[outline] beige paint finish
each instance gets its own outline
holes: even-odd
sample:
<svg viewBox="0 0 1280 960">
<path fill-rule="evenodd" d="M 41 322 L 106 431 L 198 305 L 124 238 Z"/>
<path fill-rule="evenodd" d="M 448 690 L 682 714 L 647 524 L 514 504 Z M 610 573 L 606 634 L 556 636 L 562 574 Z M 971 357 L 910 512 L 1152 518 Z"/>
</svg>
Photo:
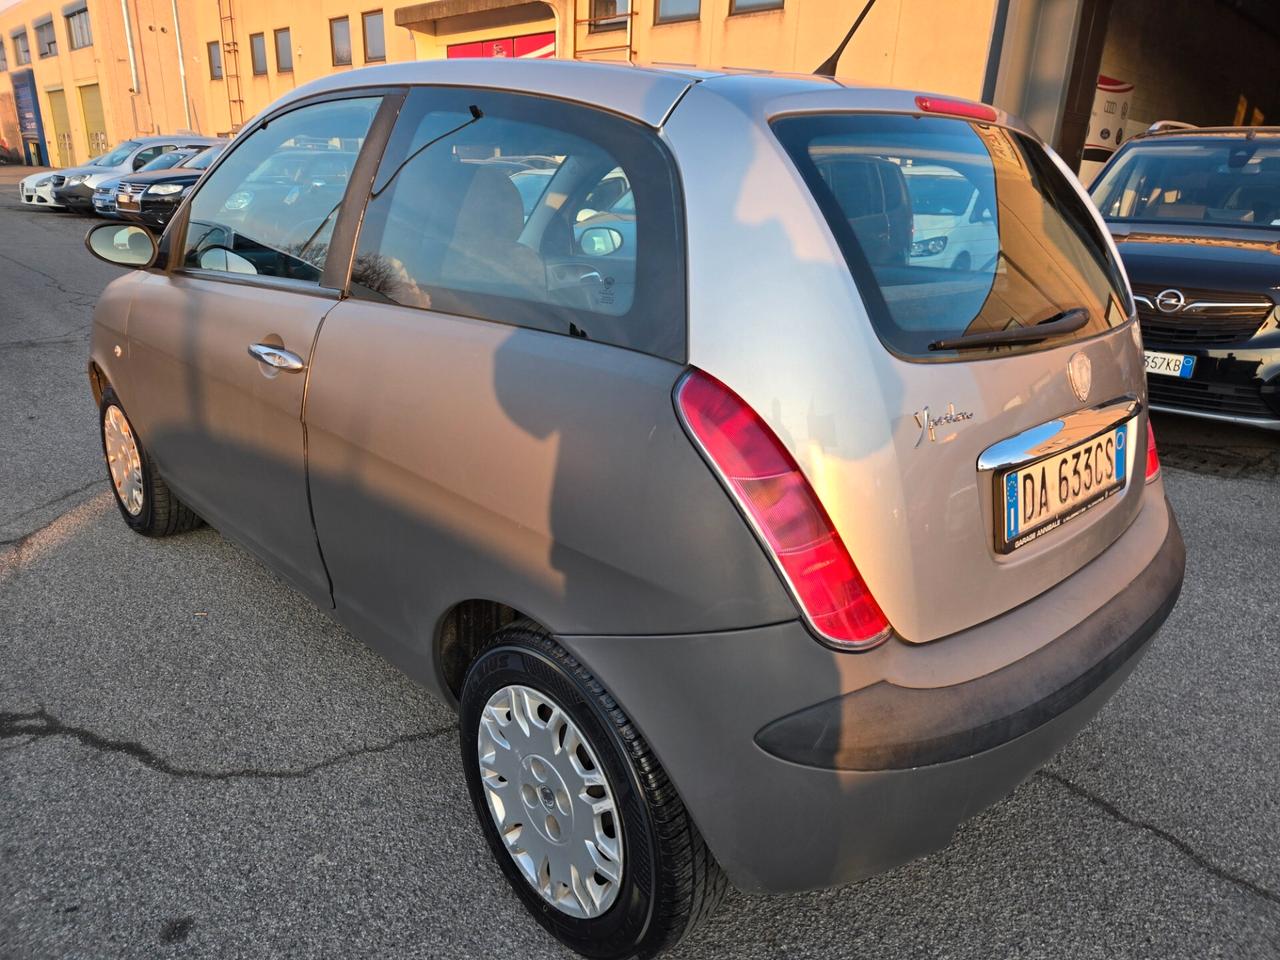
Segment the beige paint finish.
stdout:
<svg viewBox="0 0 1280 960">
<path fill-rule="evenodd" d="M 841 91 L 799 82 L 754 100 L 748 80 L 714 79 L 693 87 L 664 129 L 682 166 L 687 210 L 690 283 L 689 360 L 728 384 L 762 415 L 792 452 L 832 517 L 863 576 L 897 633 L 920 643 L 959 632 L 1027 602 L 1085 565 L 1119 537 L 1138 512 L 1145 492 L 1141 479 L 1061 529 L 1005 557 L 993 547 L 995 493 L 990 476 L 979 475 L 975 464 L 986 447 L 1058 417 L 1126 395 L 1146 398 L 1136 323 L 1077 344 L 995 359 L 938 363 L 899 360 L 880 343 L 843 256 L 798 173 L 766 125 L 766 117 L 800 109 L 912 109 L 911 94 L 895 91 Z M 927 406 L 935 417 L 951 406 L 975 415 L 929 442 L 914 417 Z M 1093 389 L 1087 402 L 1076 399 L 1067 380 L 1067 363 L 1079 351 L 1093 362 Z M 1140 465 L 1145 445 L 1145 419 L 1131 439 Z M 719 148 L 724 142 L 740 145 L 730 154 Z M 771 376 L 757 375 L 766 362 Z"/>
<path fill-rule="evenodd" d="M 320 603 L 328 607 L 328 584 L 311 525 L 304 467 L 305 436 L 301 417 L 306 374 L 273 370 L 248 354 L 249 345 L 259 341 L 283 347 L 307 359 L 321 320 L 335 302 L 323 296 L 190 274 L 150 273 L 135 290 L 128 328 L 130 390 L 122 399 L 141 439 L 173 487 L 197 513 L 253 550 Z"/>
</svg>

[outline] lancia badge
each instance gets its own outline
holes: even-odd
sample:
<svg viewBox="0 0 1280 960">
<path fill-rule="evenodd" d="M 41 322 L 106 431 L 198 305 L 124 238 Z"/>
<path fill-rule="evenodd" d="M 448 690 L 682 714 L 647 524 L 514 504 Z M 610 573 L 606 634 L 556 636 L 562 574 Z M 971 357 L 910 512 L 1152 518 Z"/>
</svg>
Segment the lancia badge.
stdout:
<svg viewBox="0 0 1280 960">
<path fill-rule="evenodd" d="M 1091 363 L 1087 355 L 1081 351 L 1072 356 L 1068 364 L 1068 378 L 1074 393 L 1081 402 L 1085 402 L 1088 398 L 1092 384 Z"/>
</svg>

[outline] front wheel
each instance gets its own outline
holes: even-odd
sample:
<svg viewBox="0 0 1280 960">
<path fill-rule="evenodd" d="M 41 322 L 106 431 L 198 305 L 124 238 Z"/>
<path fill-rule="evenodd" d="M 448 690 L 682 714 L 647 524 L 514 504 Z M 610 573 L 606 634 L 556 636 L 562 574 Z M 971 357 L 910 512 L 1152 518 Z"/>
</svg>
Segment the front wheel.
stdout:
<svg viewBox="0 0 1280 960">
<path fill-rule="evenodd" d="M 658 761 L 622 709 L 589 672 L 542 630 L 525 622 L 498 631 L 490 647 L 469 668 L 461 696 L 461 751 L 471 797 L 487 841 L 513 889 L 536 919 L 564 944 L 584 955 L 602 960 L 650 956 L 676 943 L 713 912 L 725 893 L 726 881 Z"/>
<path fill-rule="evenodd" d="M 118 399 L 110 388 L 103 393 L 100 409 L 100 423 L 103 451 L 109 477 L 121 515 L 130 528 L 145 536 L 160 537 L 190 530 L 202 524 L 201 518 L 174 495 L 146 453 Z"/>
</svg>

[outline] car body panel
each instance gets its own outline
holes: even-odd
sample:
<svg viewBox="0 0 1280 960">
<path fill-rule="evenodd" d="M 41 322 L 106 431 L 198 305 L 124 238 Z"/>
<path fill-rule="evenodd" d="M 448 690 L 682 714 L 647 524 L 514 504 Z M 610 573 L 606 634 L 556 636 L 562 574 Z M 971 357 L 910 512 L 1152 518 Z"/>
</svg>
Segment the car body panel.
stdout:
<svg viewBox="0 0 1280 960">
<path fill-rule="evenodd" d="M 1039 598 L 942 643 L 915 646 L 893 642 L 856 657 L 821 648 L 796 623 L 724 634 L 635 638 L 567 637 L 563 644 L 596 673 L 654 748 L 716 858 L 737 887 L 753 893 L 784 893 L 837 885 L 877 874 L 948 844 L 958 824 L 1007 794 L 1077 733 L 1133 669 L 1179 593 L 1185 554 L 1159 480 L 1145 486 L 1143 510 L 1119 543 Z M 850 692 L 900 688 L 918 699 L 936 691 L 944 698 L 970 681 L 999 685 L 1002 670 L 1044 654 L 1082 629 L 1102 643 L 1137 636 L 1141 647 L 1086 696 L 1026 733 L 964 758 L 907 769 L 843 770 L 792 763 L 762 750 L 756 734 L 773 721 Z M 842 726 L 832 736 L 856 745 L 866 732 Z M 1035 696 L 1033 684 L 1016 695 Z"/>
<path fill-rule="evenodd" d="M 971 627 L 1039 595 L 1098 555 L 1124 531 L 1137 512 L 1143 489 L 1139 483 L 1037 542 L 1003 558 L 993 549 L 994 489 L 975 467 L 979 454 L 990 445 L 1057 417 L 1130 395 L 1142 401 L 1143 377 L 1136 325 L 1130 324 L 1086 341 L 1014 356 L 946 364 L 911 362 L 892 355 L 879 340 L 845 260 L 799 174 L 765 124 L 768 117 L 813 99 L 832 109 L 862 106 L 862 92 L 837 91 L 752 104 L 754 116 L 720 102 L 713 82 L 692 89 L 663 130 L 682 166 L 686 194 L 690 267 L 689 360 L 736 390 L 766 420 L 797 461 L 827 509 L 872 593 L 899 635 L 911 641 L 929 641 Z M 1094 381 L 1087 401 L 1072 393 L 1066 365 L 1077 352 L 1091 358 Z M 952 410 L 972 415 L 929 440 L 915 416 L 927 408 L 933 418 Z M 730 155 L 720 147 L 723 142 L 741 145 Z M 774 324 L 743 318 L 778 317 Z"/>
<path fill-rule="evenodd" d="M 312 527 L 307 495 L 302 407 L 306 377 L 299 373 L 273 371 L 248 353 L 254 342 L 275 343 L 307 359 L 322 318 L 335 302 L 330 298 L 191 274 L 152 274 L 134 288 L 128 333 L 132 385 L 128 412 L 138 433 L 175 491 L 200 515 L 259 554 L 312 597 L 328 607 L 328 583 Z"/>
<path fill-rule="evenodd" d="M 411 308 L 350 299 L 339 304 L 326 319 L 312 366 L 306 411 L 311 490 L 316 526 L 332 577 L 338 614 L 418 678 L 431 680 L 431 643 L 436 623 L 454 602 L 472 597 L 499 600 L 564 634 L 609 632 L 652 633 L 727 629 L 795 618 L 796 610 L 751 534 L 680 429 L 669 394 L 682 369 L 675 363 L 598 343 Z"/>
</svg>

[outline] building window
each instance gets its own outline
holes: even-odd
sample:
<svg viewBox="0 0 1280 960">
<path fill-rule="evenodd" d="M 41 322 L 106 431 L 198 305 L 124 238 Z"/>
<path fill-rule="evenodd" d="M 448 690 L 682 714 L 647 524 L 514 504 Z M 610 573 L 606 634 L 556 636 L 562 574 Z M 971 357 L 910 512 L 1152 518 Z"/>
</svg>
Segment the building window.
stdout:
<svg viewBox="0 0 1280 960">
<path fill-rule="evenodd" d="M 655 23 L 663 23 L 698 19 L 700 15 L 700 0 L 657 0 L 655 7 Z"/>
<path fill-rule="evenodd" d="M 1 38 L 0 41 L 0 73 L 7 71 L 8 67 L 7 60 L 7 50 Z"/>
<path fill-rule="evenodd" d="M 362 14 L 362 24 L 365 62 L 386 61 L 386 54 L 383 13 L 379 10 Z"/>
<path fill-rule="evenodd" d="M 265 42 L 265 37 L 263 33 L 259 33 L 250 35 L 252 71 L 255 76 L 266 75 L 268 70 Z"/>
<path fill-rule="evenodd" d="M 35 25 L 37 44 L 37 55 L 41 59 L 58 55 L 57 40 L 52 20 L 48 20 Z"/>
<path fill-rule="evenodd" d="M 782 9 L 784 5 L 784 0 L 731 0 L 730 14 L 753 12 L 761 10 L 771 10 Z"/>
<path fill-rule="evenodd" d="M 283 73 L 293 71 L 292 58 L 291 37 L 289 28 L 282 28 L 274 31 L 274 37 L 277 71 Z"/>
<path fill-rule="evenodd" d="M 207 44 L 210 78 L 213 80 L 219 80 L 223 78 L 223 69 L 220 43 L 216 41 L 212 41 Z"/>
<path fill-rule="evenodd" d="M 343 17 L 329 20 L 330 25 L 332 60 L 333 65 L 351 65 L 352 59 L 351 40 L 349 18 Z"/>
<path fill-rule="evenodd" d="M 626 15 L 629 11 L 630 0 L 592 0 L 589 32 L 620 29 L 625 28 L 627 20 Z"/>
<path fill-rule="evenodd" d="M 15 57 L 15 64 L 21 66 L 30 64 L 31 60 L 28 37 L 25 30 L 12 35 Z"/>
<path fill-rule="evenodd" d="M 88 11 L 85 7 L 65 15 L 71 50 L 80 49 L 91 46 L 93 42 Z"/>
</svg>

